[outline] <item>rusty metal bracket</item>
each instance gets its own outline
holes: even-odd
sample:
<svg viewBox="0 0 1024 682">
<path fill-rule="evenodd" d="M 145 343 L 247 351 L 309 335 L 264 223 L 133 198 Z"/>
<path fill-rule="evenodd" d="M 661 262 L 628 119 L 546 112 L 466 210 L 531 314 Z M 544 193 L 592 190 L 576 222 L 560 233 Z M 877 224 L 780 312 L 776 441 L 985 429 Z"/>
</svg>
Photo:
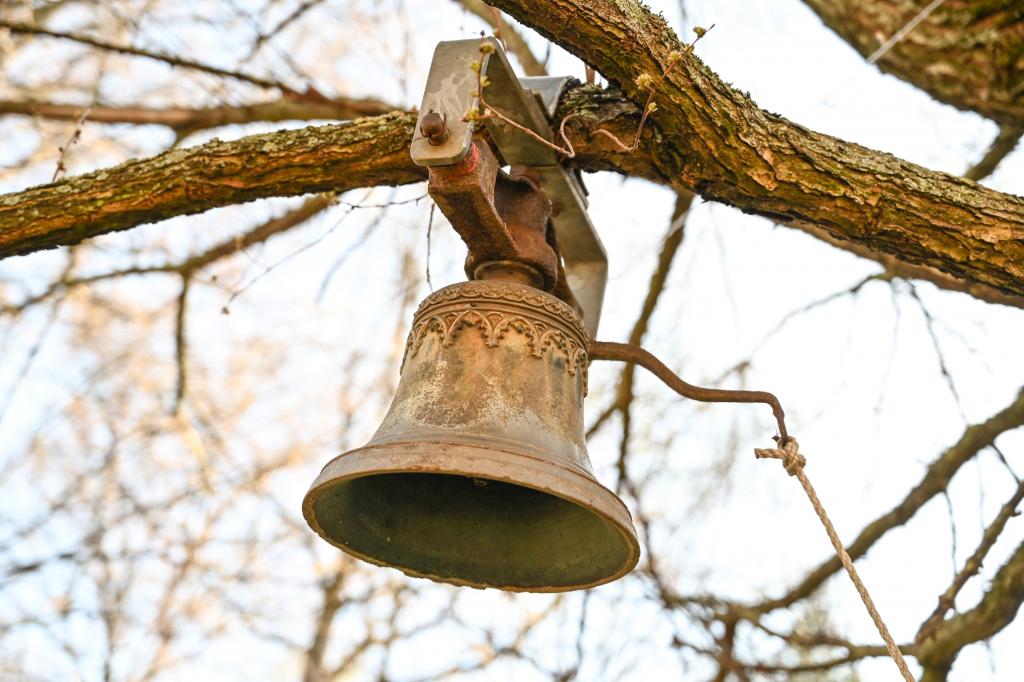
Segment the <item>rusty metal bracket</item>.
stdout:
<svg viewBox="0 0 1024 682">
<path fill-rule="evenodd" d="M 476 62 L 481 74 L 488 78 L 487 103 L 549 142 L 555 138 L 550 120 L 568 78 L 518 79 L 499 43 L 491 38 L 439 42 L 433 57 L 410 152 L 415 163 L 429 168 L 431 195 L 470 248 L 466 274 L 478 279 L 480 268 L 527 266 L 515 279 L 532 283 L 579 307 L 591 337 L 597 331 L 607 278 L 607 256 L 587 212 L 586 192 L 580 179 L 562 164 L 559 155 L 550 147 L 498 119 L 484 118 L 483 125 L 498 154 L 492 162 L 488 145 L 474 136 L 480 123 L 466 120 L 466 113 L 478 106 Z M 531 195 L 531 188 L 549 202 L 553 239 L 544 235 L 547 219 L 541 202 Z M 501 164 L 513 167 L 510 175 L 500 172 Z M 492 46 L 494 50 L 480 51 L 483 42 Z"/>
</svg>

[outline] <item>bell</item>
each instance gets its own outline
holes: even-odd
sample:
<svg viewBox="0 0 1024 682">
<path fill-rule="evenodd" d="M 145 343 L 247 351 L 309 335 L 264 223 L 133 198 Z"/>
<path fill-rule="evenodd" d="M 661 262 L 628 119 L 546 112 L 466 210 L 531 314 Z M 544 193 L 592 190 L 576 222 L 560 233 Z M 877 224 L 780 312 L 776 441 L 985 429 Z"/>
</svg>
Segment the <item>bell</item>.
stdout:
<svg viewBox="0 0 1024 682">
<path fill-rule="evenodd" d="M 397 394 L 379 429 L 365 446 L 340 455 L 326 465 L 303 500 L 303 513 L 310 526 L 325 540 L 352 555 L 375 564 L 396 567 L 409 575 L 459 585 L 515 591 L 552 592 L 589 588 L 626 575 L 639 561 L 639 545 L 629 512 L 621 500 L 594 478 L 585 444 L 582 409 L 588 372 L 587 333 L 580 317 L 568 304 L 534 287 L 510 281 L 484 280 L 459 283 L 431 294 L 418 307 L 407 342 Z"/>
</svg>

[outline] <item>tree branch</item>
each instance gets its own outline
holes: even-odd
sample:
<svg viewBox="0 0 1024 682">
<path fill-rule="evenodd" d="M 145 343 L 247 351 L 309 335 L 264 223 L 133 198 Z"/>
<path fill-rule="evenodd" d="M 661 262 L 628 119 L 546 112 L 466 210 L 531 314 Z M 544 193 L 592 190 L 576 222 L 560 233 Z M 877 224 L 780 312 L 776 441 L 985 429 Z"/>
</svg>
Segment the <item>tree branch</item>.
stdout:
<svg viewBox="0 0 1024 682">
<path fill-rule="evenodd" d="M 1024 295 L 1024 199 L 987 190 L 970 181 L 925 169 L 885 154 L 815 132 L 758 108 L 747 96 L 723 82 L 695 56 L 684 56 L 659 87 L 653 119 L 664 139 L 652 162 L 674 183 L 682 184 L 703 196 L 796 227 L 817 226 L 839 241 L 851 241 L 915 265 L 932 267 L 957 278 L 990 286 L 1009 294 Z M 649 92 L 643 87 L 686 51 L 664 20 L 633 0 L 553 0 L 540 7 L 528 0 L 493 0 L 493 4 L 591 64 L 635 102 L 643 102 Z"/>
<path fill-rule="evenodd" d="M 284 131 L 247 137 L 231 142 L 215 141 L 190 149 L 169 151 L 158 156 L 6 196 L 0 196 L 0 258 L 67 244 L 146 223 L 266 197 L 346 190 L 380 184 L 407 184 L 425 179 L 425 172 L 412 164 L 407 150 L 415 118 L 410 114 L 398 113 L 343 124 Z"/>
<path fill-rule="evenodd" d="M 964 173 L 964 177 L 976 181 L 980 181 L 993 173 L 1000 162 L 1014 150 L 1024 133 L 1024 128 L 1013 126 L 1003 125 L 982 159 Z"/>
<path fill-rule="evenodd" d="M 1020 21 L 1019 7 L 1015 3 L 946 2 L 935 9 L 903 39 L 893 45 L 876 63 L 879 68 L 923 90 L 936 99 L 963 110 L 972 111 L 1002 123 L 1020 128 L 1024 126 L 1024 101 L 1021 97 L 1022 50 L 1024 46 L 1024 25 Z M 862 55 L 868 57 L 890 36 L 895 34 L 919 13 L 924 3 L 910 3 L 900 0 L 803 0 L 823 22 Z"/>
<path fill-rule="evenodd" d="M 1024 307 L 1024 255 L 1015 258 L 1016 248 L 1024 252 L 1024 200 L 899 161 L 890 156 L 825 137 L 835 149 L 852 150 L 868 162 L 901 169 L 898 179 L 881 173 L 873 185 L 826 155 L 806 157 L 829 173 L 808 179 L 801 175 L 774 190 L 750 181 L 757 167 L 741 157 L 719 156 L 735 166 L 734 182 L 721 175 L 734 172 L 713 159 L 681 155 L 692 142 L 674 146 L 659 128 L 646 127 L 639 150 L 630 154 L 617 153 L 605 137 L 592 134 L 599 128 L 624 138 L 634 135 L 641 112 L 617 91 L 577 85 L 564 95 L 557 117 L 574 116 L 566 127 L 578 155 L 572 162 L 584 171 L 610 170 L 684 190 L 698 173 L 719 179 L 693 182 L 709 197 L 774 218 L 845 249 L 873 259 L 900 276 L 921 279 L 992 302 Z M 141 224 L 269 196 L 286 196 L 379 184 L 394 185 L 422 180 L 425 172 L 413 165 L 407 153 L 415 123 L 413 114 L 397 112 L 344 125 L 275 132 L 180 150 L 0 198 L 0 258 L 70 243 Z M 820 194 L 808 182 L 827 181 L 835 188 L 847 187 L 852 194 Z M 797 140 L 792 123 L 774 127 L 793 142 Z M 855 201 L 861 191 L 869 193 L 875 205 Z M 761 115 L 755 110 L 732 113 L 740 119 Z M 730 144 L 745 144 L 733 125 L 735 136 L 724 141 Z M 977 225 L 967 215 L 980 215 Z M 721 117 L 714 109 L 706 115 Z"/>
<path fill-rule="evenodd" d="M 928 638 L 940 625 L 947 612 L 954 606 L 957 595 L 970 578 L 978 574 L 988 552 L 995 544 L 1010 518 L 1019 514 L 1017 507 L 1024 498 L 1024 481 L 1020 481 L 1012 498 L 1003 505 L 993 522 L 985 529 L 982 539 L 975 551 L 957 574 L 949 587 L 939 598 L 939 604 L 933 613 L 919 628 L 916 640 L 920 642 Z"/>
<path fill-rule="evenodd" d="M 88 119 L 90 123 L 117 123 L 162 125 L 176 131 L 191 132 L 220 126 L 258 122 L 276 122 L 298 120 L 349 120 L 388 113 L 397 108 L 379 100 L 340 97 L 324 101 L 283 98 L 268 102 L 236 106 L 229 105 L 194 109 L 176 107 L 158 108 L 139 106 L 91 106 Z M 14 114 L 58 120 L 77 120 L 86 107 L 68 104 L 8 100 L 0 102 L 0 114 Z"/>
<path fill-rule="evenodd" d="M 81 34 L 55 31 L 39 26 L 15 22 L 0 20 L 0 27 L 8 30 L 14 35 L 33 35 L 61 39 L 96 48 L 105 51 L 140 57 L 163 62 L 169 65 L 245 82 L 263 88 L 276 89 L 300 98 L 305 95 L 278 81 L 201 63 L 187 58 L 151 51 L 125 45 L 119 45 Z"/>
<path fill-rule="evenodd" d="M 917 658 L 924 668 L 922 682 L 946 679 L 946 674 L 960 651 L 969 644 L 987 639 L 1000 631 L 1013 621 L 1024 600 L 1024 543 L 1022 543 L 997 573 L 985 595 L 977 606 L 969 611 L 942 622 L 918 648 Z"/>
</svg>

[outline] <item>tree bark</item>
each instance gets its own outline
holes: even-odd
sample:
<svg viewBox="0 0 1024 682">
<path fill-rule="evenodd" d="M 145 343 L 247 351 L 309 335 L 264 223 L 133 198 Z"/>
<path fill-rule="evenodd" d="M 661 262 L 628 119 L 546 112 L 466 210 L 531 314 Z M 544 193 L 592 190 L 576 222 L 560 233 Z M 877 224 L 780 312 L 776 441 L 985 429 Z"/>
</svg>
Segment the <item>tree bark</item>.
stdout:
<svg viewBox="0 0 1024 682">
<path fill-rule="evenodd" d="M 657 86 L 654 125 L 646 126 L 636 152 L 620 153 L 609 139 L 592 133 L 603 128 L 628 141 L 636 131 L 638 109 L 634 102 L 645 101 L 649 92 L 634 82 L 641 73 L 656 79 L 684 48 L 663 20 L 630 0 L 556 0 L 540 5 L 524 0 L 494 0 L 496 4 L 586 60 L 627 92 L 578 86 L 564 97 L 558 116 L 577 114 L 567 126 L 578 152 L 574 164 L 585 170 L 612 170 L 686 190 L 801 229 L 850 250 L 896 259 L 918 273 L 935 273 L 931 281 L 984 298 L 1017 305 L 1024 294 L 1024 200 L 803 128 L 757 107 L 747 96 L 720 81 L 696 56 L 684 56 Z M 425 176 L 407 157 L 414 124 L 413 114 L 397 113 L 342 125 L 278 132 L 182 150 L 0 198 L 0 257 L 48 248 L 144 223 L 259 198 L 413 182 Z"/>
<path fill-rule="evenodd" d="M 1019 3 L 984 0 L 949 0 L 939 6 L 875 62 L 880 69 L 920 88 L 936 99 L 960 109 L 975 112 L 1004 124 L 1019 128 L 1024 127 L 1024 13 Z M 926 3 L 910 0 L 803 0 L 826 24 L 866 58 L 919 14 Z"/>
<path fill-rule="evenodd" d="M 0 258 L 78 242 L 87 238 L 177 216 L 198 213 L 216 207 L 240 203 L 259 198 L 345 190 L 368 186 L 404 184 L 425 179 L 425 172 L 412 164 L 408 150 L 415 118 L 411 114 L 399 113 L 363 119 L 347 124 L 313 127 L 252 136 L 229 142 L 214 141 L 194 148 L 170 151 L 147 160 L 132 161 L 113 168 L 0 197 Z"/>
<path fill-rule="evenodd" d="M 656 164 L 666 177 L 709 198 L 798 227 L 820 228 L 838 242 L 850 241 L 915 265 L 931 267 L 959 279 L 980 283 L 1016 296 L 1024 295 L 1024 200 L 988 190 L 968 180 L 927 170 L 894 157 L 806 129 L 757 107 L 748 96 L 723 82 L 694 55 L 684 56 L 657 87 L 653 117 L 662 137 Z M 589 63 L 611 81 L 620 85 L 633 102 L 645 102 L 648 90 L 636 81 L 643 73 L 656 80 L 685 49 L 664 20 L 633 0 L 553 0 L 539 5 L 529 0 L 492 0 L 494 4 Z"/>
</svg>

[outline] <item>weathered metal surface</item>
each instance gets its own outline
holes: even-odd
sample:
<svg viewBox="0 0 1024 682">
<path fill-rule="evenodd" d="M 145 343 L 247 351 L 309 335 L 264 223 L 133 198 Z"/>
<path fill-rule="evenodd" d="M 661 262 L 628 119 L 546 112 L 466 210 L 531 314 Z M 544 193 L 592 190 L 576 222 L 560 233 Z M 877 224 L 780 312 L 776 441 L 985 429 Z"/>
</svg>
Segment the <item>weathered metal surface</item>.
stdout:
<svg viewBox="0 0 1024 682">
<path fill-rule="evenodd" d="M 424 92 L 417 129 L 422 127 L 425 117 L 432 113 L 446 116 L 451 134 L 443 145 L 432 145 L 424 138 L 413 139 L 411 154 L 415 163 L 422 166 L 450 165 L 462 159 L 470 151 L 470 139 L 476 124 L 465 120 L 468 111 L 478 108 L 478 74 L 471 66 L 476 63 L 480 72 L 490 83 L 485 90 L 485 100 L 518 124 L 535 131 L 550 140 L 552 136 L 544 111 L 534 96 L 523 89 L 499 43 L 493 37 L 440 42 L 435 49 Z M 557 154 L 549 147 L 501 121 L 487 120 L 486 125 L 507 164 L 551 165 L 559 162 Z M 480 52 L 481 44 L 489 44 L 493 49 L 488 52 Z"/>
<path fill-rule="evenodd" d="M 432 186 L 434 172 L 455 165 L 460 167 L 482 148 L 473 139 L 475 124 L 464 119 L 467 112 L 479 106 L 477 73 L 470 67 L 475 63 L 490 82 L 484 91 L 487 104 L 550 143 L 555 137 L 550 121 L 567 78 L 561 77 L 517 79 L 499 43 L 492 38 L 440 42 L 435 51 L 423 97 L 417 137 L 413 140 L 411 152 L 414 162 L 431 168 Z M 553 267 L 528 260 L 541 250 L 538 241 L 530 251 L 521 242 L 519 253 L 504 251 L 501 260 L 520 260 L 542 270 L 546 289 L 580 309 L 590 336 L 596 335 L 607 277 L 607 256 L 586 211 L 586 198 L 582 182 L 562 165 L 560 155 L 550 146 L 497 118 L 485 117 L 483 122 L 499 153 L 498 165 L 529 166 L 536 168 L 536 181 L 553 206 L 551 224 L 558 243 L 567 281 L 552 280 L 561 267 L 556 254 Z M 482 201 L 444 203 L 444 183 L 430 193 L 466 242 L 472 259 L 477 252 L 490 252 L 494 246 L 510 246 L 508 238 L 501 236 L 490 216 L 483 213 Z M 439 143 L 441 132 L 427 134 L 437 128 L 439 119 L 445 121 L 446 138 Z M 472 277 L 476 266 L 490 258 L 478 258 L 466 273 Z M 476 218 L 485 222 L 479 231 L 467 224 Z M 481 53 L 480 46 L 485 43 L 492 48 Z"/>
<path fill-rule="evenodd" d="M 606 252 L 586 209 L 587 205 L 586 192 L 580 179 L 562 165 L 537 167 L 541 189 L 552 202 L 552 223 L 563 262 L 568 286 L 581 310 L 583 318 L 591 338 L 595 338 L 601 314 L 607 280 L 608 264 Z"/>
<path fill-rule="evenodd" d="M 467 245 L 466 274 L 471 278 L 479 278 L 481 267 L 492 261 L 517 262 L 530 266 L 540 275 L 539 288 L 549 291 L 554 290 L 558 276 L 558 258 L 547 237 L 552 208 L 549 200 L 526 171 L 515 174 L 506 174 L 500 170 L 498 161 L 485 142 L 475 139 L 469 153 L 459 163 L 448 166 L 430 167 L 428 191 Z"/>
<path fill-rule="evenodd" d="M 523 77 L 519 79 L 521 85 L 528 93 L 532 93 L 538 98 L 549 121 L 554 118 L 561 96 L 572 79 L 568 76 L 537 76 L 533 77 Z"/>
<path fill-rule="evenodd" d="M 639 558 L 639 545 L 626 506 L 593 477 L 584 439 L 582 408 L 587 378 L 587 333 L 579 316 L 563 301 L 529 286 L 500 280 L 461 283 L 435 292 L 419 306 L 409 335 L 398 390 L 383 423 L 367 445 L 330 461 L 312 486 L 302 506 L 308 523 L 327 541 L 369 562 L 396 567 L 411 575 L 457 584 L 520 591 L 562 591 L 589 587 L 616 579 L 631 570 Z"/>
<path fill-rule="evenodd" d="M 440 146 L 446 142 L 450 134 L 447 124 L 447 116 L 432 111 L 425 114 L 421 117 L 420 132 L 432 146 Z"/>
</svg>

